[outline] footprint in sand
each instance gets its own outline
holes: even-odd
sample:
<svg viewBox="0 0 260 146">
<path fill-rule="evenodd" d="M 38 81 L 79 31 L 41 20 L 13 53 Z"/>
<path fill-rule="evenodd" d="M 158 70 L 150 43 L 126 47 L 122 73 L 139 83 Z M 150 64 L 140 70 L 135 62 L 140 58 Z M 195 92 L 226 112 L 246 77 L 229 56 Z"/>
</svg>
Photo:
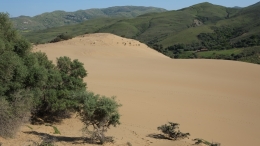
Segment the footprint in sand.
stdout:
<svg viewBox="0 0 260 146">
<path fill-rule="evenodd" d="M 135 131 L 129 129 L 125 127 L 123 128 L 131 132 L 134 136 L 135 138 L 136 136 L 135 140 L 140 139 L 140 135 Z M 149 146 L 152 142 L 151 143 L 148 139 L 142 138 L 141 137 L 142 142 L 143 140 L 144 146 Z M 135 141 L 135 143 L 140 144 L 140 142 Z"/>
</svg>

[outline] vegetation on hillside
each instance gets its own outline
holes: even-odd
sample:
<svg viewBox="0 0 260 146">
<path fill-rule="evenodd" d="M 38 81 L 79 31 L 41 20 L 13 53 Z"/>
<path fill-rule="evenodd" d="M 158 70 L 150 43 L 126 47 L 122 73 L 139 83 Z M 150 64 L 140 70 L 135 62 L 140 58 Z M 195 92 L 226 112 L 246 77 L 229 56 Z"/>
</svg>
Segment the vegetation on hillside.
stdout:
<svg viewBox="0 0 260 146">
<path fill-rule="evenodd" d="M 92 33 L 103 32 L 112 33 L 124 37 L 136 39 L 144 43 L 162 53 L 173 58 L 201 58 L 224 59 L 244 61 L 254 63 L 259 63 L 260 61 L 258 48 L 260 41 L 260 21 L 257 14 L 260 12 L 260 5 L 258 4 L 252 5 L 248 7 L 239 9 L 235 8 L 228 8 L 207 3 L 199 4 L 175 11 L 171 11 L 159 13 L 150 13 L 139 16 L 135 18 L 114 18 L 96 19 L 84 22 L 80 24 L 55 28 L 49 29 L 43 31 L 25 32 L 22 34 L 32 42 L 39 43 L 49 42 L 57 36 L 66 33 L 74 37 L 85 33 Z M 237 51 L 226 54 L 224 52 L 229 52 L 233 50 Z M 219 51 L 216 53 L 210 53 L 210 51 Z M 206 57 L 204 51 L 208 52 Z M 249 52 L 254 52 L 254 54 L 247 53 Z M 237 54 L 237 52 L 241 52 L 241 54 Z"/>
<path fill-rule="evenodd" d="M 50 61 L 45 53 L 39 52 L 31 52 L 31 44 L 18 35 L 16 31 L 12 26 L 7 14 L 0 13 L 0 136 L 5 137 L 10 137 L 14 136 L 17 130 L 26 120 L 31 119 L 31 122 L 35 123 L 39 122 L 58 122 L 67 116 L 67 112 L 78 112 L 83 122 L 87 127 L 94 124 L 96 129 L 98 129 L 98 134 L 102 134 L 102 139 L 98 138 L 103 144 L 105 138 L 104 133 L 107 128 L 111 125 L 115 126 L 119 124 L 120 116 L 118 112 L 119 105 L 114 98 L 103 97 L 86 92 L 86 84 L 82 79 L 88 75 L 82 63 L 77 60 L 72 60 L 66 56 L 57 58 L 56 65 L 51 61 Z M 84 93 L 83 96 L 79 93 Z"/>
<path fill-rule="evenodd" d="M 244 34 L 249 31 L 239 28 L 223 27 L 213 27 L 214 33 L 202 33 L 197 36 L 200 42 L 188 44 L 181 43 L 183 44 L 175 44 L 166 48 L 161 45 L 154 44 L 151 46 L 158 51 L 164 54 L 173 58 L 198 58 L 217 59 L 236 60 L 255 63 L 259 64 L 260 60 L 259 56 L 260 54 L 260 50 L 258 46 L 260 46 L 260 35 L 251 35 L 250 37 L 241 39 L 237 41 L 233 41 L 233 39 Z"/>
<path fill-rule="evenodd" d="M 72 39 L 72 36 L 65 34 L 60 34 L 62 35 L 58 35 L 57 37 L 50 41 L 50 43 L 53 43 L 62 41 Z"/>
<path fill-rule="evenodd" d="M 65 34 L 69 36 L 75 37 L 79 35 L 81 35 L 85 33 L 92 33 L 99 32 L 100 29 L 106 26 L 112 25 L 113 24 L 120 20 L 119 18 L 97 18 L 99 19 L 95 19 L 87 21 L 86 21 L 77 25 L 69 25 L 61 27 L 52 28 L 48 29 L 35 31 L 29 32 L 21 32 L 21 34 L 31 42 L 35 44 L 40 44 L 50 42 L 50 41 L 55 39 L 56 37 L 60 35 Z"/>
<path fill-rule="evenodd" d="M 13 21 L 14 25 L 15 28 L 21 31 L 25 31 L 26 32 L 34 30 L 40 30 L 55 27 L 67 25 L 75 24 L 88 20 L 99 18 L 114 18 L 118 17 L 123 18 L 131 18 L 144 14 L 153 12 L 154 13 L 164 12 L 167 10 L 160 8 L 151 7 L 133 6 L 119 6 L 115 7 L 112 7 L 100 9 L 94 9 L 80 10 L 73 12 L 57 11 L 46 13 L 41 14 L 33 17 L 25 16 L 16 17 L 11 19 Z"/>
</svg>

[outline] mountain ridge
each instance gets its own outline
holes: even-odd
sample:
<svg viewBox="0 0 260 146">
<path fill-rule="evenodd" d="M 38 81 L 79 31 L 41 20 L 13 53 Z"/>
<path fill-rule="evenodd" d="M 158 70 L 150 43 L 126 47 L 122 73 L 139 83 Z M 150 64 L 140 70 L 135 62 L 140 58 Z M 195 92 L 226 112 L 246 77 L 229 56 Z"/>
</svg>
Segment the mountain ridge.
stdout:
<svg viewBox="0 0 260 146">
<path fill-rule="evenodd" d="M 260 64 L 260 49 L 254 47 L 256 46 L 260 46 L 260 5 L 256 4 L 240 9 L 234 8 L 230 8 L 209 3 L 201 3 L 178 10 L 168 11 L 160 13 L 150 13 L 138 16 L 134 18 L 109 18 L 95 19 L 74 25 L 61 27 L 26 33 L 23 33 L 31 42 L 38 43 L 48 42 L 59 35 L 64 34 L 74 36 L 90 33 L 111 33 L 123 37 L 135 39 L 146 44 L 161 53 L 173 58 L 197 58 L 218 59 L 239 60 L 252 62 Z M 207 50 L 207 53 L 200 52 L 200 50 Z M 214 51 L 221 52 L 220 55 Z"/>
<path fill-rule="evenodd" d="M 211 27 L 214 26 L 218 27 L 226 25 L 237 25 L 237 19 L 244 19 L 245 16 L 254 14 L 258 7 L 253 7 L 251 6 L 241 9 L 228 8 L 223 6 L 215 5 L 207 2 L 198 4 L 178 10 L 174 10 L 161 13 L 149 13 L 137 16 L 136 18 L 111 18 L 113 19 L 106 18 L 103 20 L 97 19 L 79 24 L 74 27 L 82 26 L 86 25 L 86 27 L 91 23 L 95 21 L 102 21 L 100 22 L 95 22 L 96 28 L 95 30 L 82 32 L 82 33 L 107 32 L 122 36 L 129 38 L 134 38 L 143 42 L 149 43 L 148 41 L 156 40 L 160 43 L 162 40 L 163 36 L 170 36 L 175 35 L 184 30 L 190 31 L 190 30 L 194 29 L 194 30 L 203 28 L 204 32 L 212 32 Z M 166 47 L 176 43 L 182 43 L 183 41 L 176 40 L 170 43 L 162 42 Z M 66 32 L 59 32 L 59 27 L 54 29 L 60 34 Z M 243 22 L 249 25 L 252 20 L 251 18 L 249 23 Z M 201 24 L 199 28 L 197 22 Z M 74 26 L 68 26 L 68 28 L 72 28 Z M 184 40 L 185 43 L 189 40 Z M 53 37 L 57 36 L 56 33 Z M 196 33 L 198 36 L 199 32 Z M 106 21 L 106 23 L 101 22 Z M 156 39 L 157 38 L 161 38 L 162 39 Z M 195 41 L 196 39 L 190 41 Z M 107 22 L 110 22 L 109 25 Z M 241 25 L 240 22 L 238 25 Z M 249 10 L 253 9 L 253 11 Z M 63 27 L 66 28 L 66 26 Z"/>
<path fill-rule="evenodd" d="M 156 12 L 156 13 L 168 11 L 166 9 L 153 7 L 133 6 L 114 6 L 116 7 L 111 7 L 99 9 L 95 8 L 83 10 L 79 10 L 72 12 L 67 12 L 62 10 L 58 10 L 51 12 L 46 12 L 32 17 L 28 16 L 22 16 L 11 18 L 14 24 L 14 27 L 22 31 L 40 30 L 49 28 L 62 26 L 66 25 L 75 24 L 88 20 L 105 17 L 108 18 L 123 17 L 127 18 L 131 18 L 147 13 Z"/>
</svg>

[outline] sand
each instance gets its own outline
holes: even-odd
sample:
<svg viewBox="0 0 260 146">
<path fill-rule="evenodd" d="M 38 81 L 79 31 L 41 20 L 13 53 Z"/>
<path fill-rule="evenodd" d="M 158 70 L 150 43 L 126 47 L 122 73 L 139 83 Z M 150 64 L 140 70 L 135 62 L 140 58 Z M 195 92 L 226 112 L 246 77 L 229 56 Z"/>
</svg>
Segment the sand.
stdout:
<svg viewBox="0 0 260 146">
<path fill-rule="evenodd" d="M 46 44 L 34 46 L 34 51 L 39 51 L 46 52 L 49 58 L 55 61 L 58 56 L 68 56 L 83 62 L 89 76 L 85 78 L 89 90 L 102 95 L 111 96 L 116 96 L 118 101 L 123 105 L 120 109 L 121 119 L 122 124 L 115 128 L 111 128 L 106 135 L 114 137 L 115 143 L 106 145 L 127 145 L 127 141 L 134 146 L 170 146 L 174 145 L 179 146 L 188 146 L 194 143 L 191 139 L 198 138 L 221 143 L 221 146 L 251 146 L 260 145 L 260 65 L 241 62 L 218 60 L 207 60 L 203 59 L 197 60 L 179 60 L 171 59 L 149 48 L 145 45 L 137 41 L 123 38 L 110 34 L 101 33 L 99 34 L 90 34 L 74 38 L 70 40 L 51 44 Z M 91 145 L 80 142 L 82 124 L 74 115 L 72 119 L 67 119 L 61 124 L 56 125 L 61 132 L 61 135 L 54 135 L 58 140 L 56 145 Z M 178 141 L 173 141 L 148 137 L 152 134 L 160 134 L 157 127 L 170 121 L 179 123 L 181 132 L 188 132 L 191 134 L 190 139 Z M 53 128 L 46 126 L 31 125 L 33 129 L 23 126 L 15 139 L 10 139 L 6 140 L 0 139 L 4 144 L 9 145 L 16 143 L 26 142 L 26 139 L 35 139 L 39 141 L 39 133 L 46 133 L 53 135 Z M 31 132 L 38 130 L 38 135 Z"/>
</svg>

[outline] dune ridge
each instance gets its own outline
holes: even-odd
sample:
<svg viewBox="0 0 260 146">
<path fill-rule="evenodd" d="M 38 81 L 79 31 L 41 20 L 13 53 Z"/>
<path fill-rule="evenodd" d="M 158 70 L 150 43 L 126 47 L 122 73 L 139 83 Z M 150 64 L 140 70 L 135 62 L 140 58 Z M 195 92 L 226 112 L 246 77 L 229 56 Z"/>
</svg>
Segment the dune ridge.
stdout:
<svg viewBox="0 0 260 146">
<path fill-rule="evenodd" d="M 51 44 L 45 44 L 34 46 L 34 51 L 39 51 L 46 52 L 49 58 L 54 61 L 58 56 L 68 56 L 83 62 L 85 67 L 88 72 L 88 77 L 85 78 L 89 90 L 102 95 L 113 96 L 117 96 L 117 100 L 123 105 L 120 109 L 122 124 L 116 128 L 111 128 L 106 135 L 115 137 L 116 144 L 106 144 L 109 145 L 126 145 L 127 141 L 134 145 L 140 146 L 175 145 L 182 146 L 193 145 L 191 139 L 200 138 L 210 141 L 218 142 L 225 146 L 231 146 L 260 145 L 259 133 L 260 129 L 259 123 L 260 123 L 260 65 L 239 62 L 219 60 L 177 60 L 171 59 L 161 54 L 141 43 L 137 41 L 105 33 L 100 33 L 96 34 L 88 34 L 74 38 L 70 40 Z M 160 132 L 155 128 L 170 121 L 180 123 L 180 131 L 192 133 L 190 139 L 182 140 L 177 142 L 149 137 L 152 134 L 160 134 Z M 80 137 L 82 125 L 75 117 L 71 119 L 66 119 L 61 125 L 57 125 L 63 135 L 71 137 Z M 60 145 L 69 145 L 72 143 L 63 141 L 56 144 Z M 21 137 L 27 134 L 20 133 Z M 26 130 L 24 126 L 21 131 Z M 83 145 L 81 142 L 77 145 Z"/>
</svg>

